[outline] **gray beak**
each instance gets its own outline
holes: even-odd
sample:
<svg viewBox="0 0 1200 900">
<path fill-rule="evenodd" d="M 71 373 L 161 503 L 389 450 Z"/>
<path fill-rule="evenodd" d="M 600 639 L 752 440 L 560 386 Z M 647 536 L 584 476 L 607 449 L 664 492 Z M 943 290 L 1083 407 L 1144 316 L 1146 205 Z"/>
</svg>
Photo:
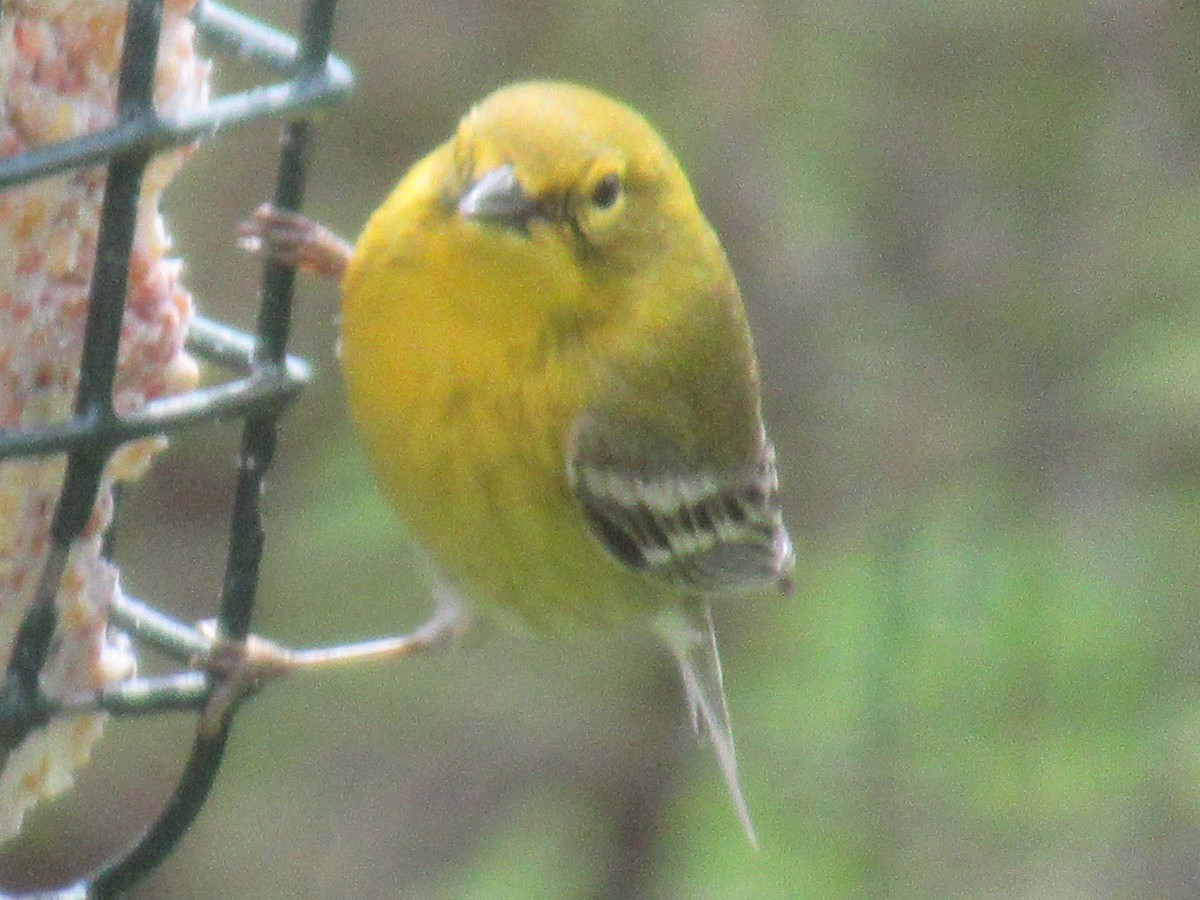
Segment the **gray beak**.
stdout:
<svg viewBox="0 0 1200 900">
<path fill-rule="evenodd" d="M 458 203 L 458 212 L 463 218 L 501 225 L 507 228 L 523 232 L 528 230 L 528 222 L 537 212 L 537 203 L 526 194 L 511 165 L 506 164 L 485 173 L 467 190 Z"/>
</svg>

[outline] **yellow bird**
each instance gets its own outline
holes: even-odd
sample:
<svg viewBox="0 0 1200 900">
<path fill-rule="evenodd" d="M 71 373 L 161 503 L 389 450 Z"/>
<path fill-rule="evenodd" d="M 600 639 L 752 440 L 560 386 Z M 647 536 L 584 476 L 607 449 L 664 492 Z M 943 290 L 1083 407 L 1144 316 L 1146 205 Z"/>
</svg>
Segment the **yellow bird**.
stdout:
<svg viewBox="0 0 1200 900">
<path fill-rule="evenodd" d="M 370 219 L 352 251 L 323 231 L 292 239 L 291 260 L 343 280 L 341 352 L 350 408 L 381 489 L 449 585 L 471 602 L 514 616 L 534 629 L 553 631 L 639 620 L 654 625 L 677 660 L 695 723 L 710 737 L 741 821 L 753 842 L 754 832 L 740 785 L 708 601 L 787 585 L 794 553 L 780 513 L 774 452 L 762 424 L 756 362 L 740 294 L 718 238 L 706 220 L 676 159 L 652 127 L 632 109 L 586 87 L 534 81 L 502 88 L 469 110 L 451 138 L 414 166 Z M 259 232 L 275 256 L 290 256 L 282 240 L 260 221 Z"/>
</svg>

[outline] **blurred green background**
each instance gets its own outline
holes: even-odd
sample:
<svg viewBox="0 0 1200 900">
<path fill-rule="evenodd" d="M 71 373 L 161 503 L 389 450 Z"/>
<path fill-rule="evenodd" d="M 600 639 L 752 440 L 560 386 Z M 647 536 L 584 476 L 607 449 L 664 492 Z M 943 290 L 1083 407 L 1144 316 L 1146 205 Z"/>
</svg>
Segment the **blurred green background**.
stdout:
<svg viewBox="0 0 1200 900">
<path fill-rule="evenodd" d="M 1192 897 L 1200 895 L 1200 534 L 1200 5 L 1177 2 L 745 2 L 344 2 L 336 40 L 361 82 L 352 100 L 322 117 L 307 209 L 350 236 L 410 163 L 450 133 L 461 112 L 498 85 L 533 75 L 581 80 L 624 98 L 654 121 L 681 158 L 730 254 L 757 334 L 770 423 L 800 563 L 795 600 L 761 599 L 717 611 L 743 774 L 764 849 L 749 851 L 710 755 L 691 735 L 671 663 L 647 639 L 623 633 L 565 646 L 485 627 L 445 655 L 291 681 L 271 688 L 242 712 L 214 796 L 177 854 L 139 888 L 136 897 L 771 898 L 803 897 L 992 898 Z M 411 628 L 429 611 L 418 567 L 374 489 L 347 423 L 334 351 L 336 291 L 307 283 L 298 296 L 294 348 L 316 365 L 317 380 L 289 415 L 266 502 L 269 530 L 258 630 L 287 643 L 318 643 Z M 231 425 L 183 435 L 128 498 L 118 544 L 126 589 L 190 618 L 211 614 L 219 588 L 237 437 Z M 22 841 L 0 853 L 0 882 L 16 887 L 79 872 L 134 836 L 163 803 L 189 744 L 190 722 L 183 718 L 113 725 L 74 794 L 35 815 Z M 253 321 L 258 268 L 234 249 L 234 224 L 270 193 L 278 126 L 260 123 L 207 141 L 168 193 L 166 213 L 200 310 L 247 326 Z M 239 8 L 294 28 L 297 8 L 259 0 Z M 243 87 L 249 74 L 225 60 L 215 71 L 219 89 Z"/>
</svg>

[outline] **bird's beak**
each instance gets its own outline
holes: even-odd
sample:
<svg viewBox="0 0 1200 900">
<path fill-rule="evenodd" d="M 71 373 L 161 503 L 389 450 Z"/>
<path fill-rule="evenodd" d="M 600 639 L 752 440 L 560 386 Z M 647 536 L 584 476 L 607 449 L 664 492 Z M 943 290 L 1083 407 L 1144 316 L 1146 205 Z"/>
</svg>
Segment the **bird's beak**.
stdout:
<svg viewBox="0 0 1200 900">
<path fill-rule="evenodd" d="M 524 232 L 528 230 L 529 221 L 537 213 L 537 204 L 525 191 L 517 177 L 512 165 L 507 164 L 486 172 L 467 190 L 458 203 L 458 212 L 463 218 L 488 223 L 497 224 L 512 230 Z"/>
</svg>

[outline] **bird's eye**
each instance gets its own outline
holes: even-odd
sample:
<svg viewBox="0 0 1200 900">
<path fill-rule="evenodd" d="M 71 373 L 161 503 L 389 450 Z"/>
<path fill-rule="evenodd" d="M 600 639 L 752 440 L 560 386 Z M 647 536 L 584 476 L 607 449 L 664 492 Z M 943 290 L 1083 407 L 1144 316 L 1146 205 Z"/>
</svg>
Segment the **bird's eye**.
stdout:
<svg viewBox="0 0 1200 900">
<path fill-rule="evenodd" d="M 616 202 L 620 195 L 621 189 L 621 182 L 618 175 L 610 173 L 599 180 L 593 188 L 590 198 L 591 202 L 597 209 L 604 210 L 611 208 Z"/>
</svg>

